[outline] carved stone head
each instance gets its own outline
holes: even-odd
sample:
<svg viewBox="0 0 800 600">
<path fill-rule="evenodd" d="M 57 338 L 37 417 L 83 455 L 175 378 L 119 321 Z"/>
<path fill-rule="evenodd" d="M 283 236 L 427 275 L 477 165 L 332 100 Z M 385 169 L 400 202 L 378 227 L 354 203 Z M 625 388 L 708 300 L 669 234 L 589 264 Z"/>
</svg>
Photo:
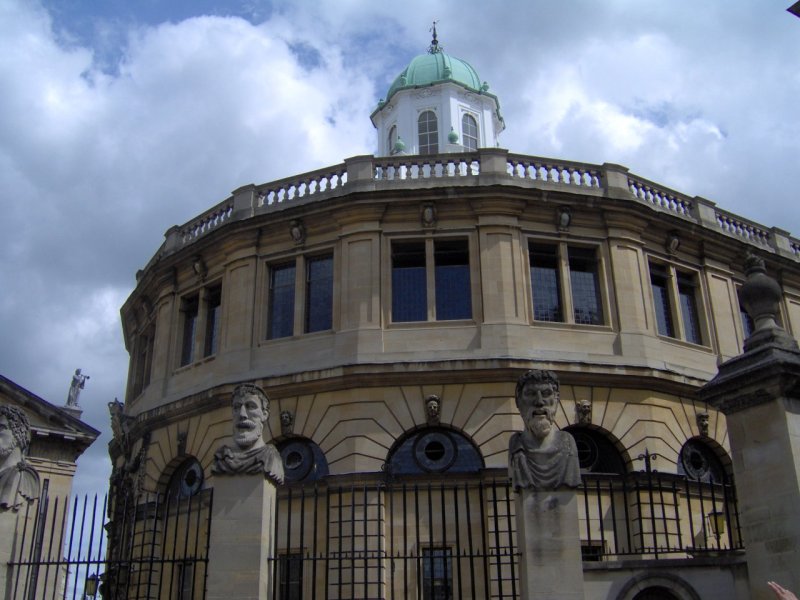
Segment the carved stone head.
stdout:
<svg viewBox="0 0 800 600">
<path fill-rule="evenodd" d="M 287 436 L 292 435 L 295 418 L 294 414 L 288 410 L 283 410 L 280 414 L 281 429 L 282 435 Z"/>
<path fill-rule="evenodd" d="M 709 432 L 709 414 L 706 412 L 701 412 L 696 415 L 696 420 L 698 428 L 699 434 L 702 436 L 707 437 Z"/>
<path fill-rule="evenodd" d="M 439 423 L 441 411 L 441 401 L 439 397 L 435 395 L 430 395 L 425 399 L 426 415 L 426 420 L 429 425 L 435 425 Z"/>
<path fill-rule="evenodd" d="M 590 400 L 585 399 L 577 401 L 576 405 L 576 423 L 579 425 L 590 425 L 592 421 L 592 404 Z"/>
<path fill-rule="evenodd" d="M 557 377 L 553 372 L 544 370 L 530 370 L 520 377 L 517 383 L 515 397 L 516 404 L 528 432 L 536 438 L 541 440 L 547 437 L 552 431 L 559 399 L 559 383 Z"/>
<path fill-rule="evenodd" d="M 264 424 L 269 416 L 269 401 L 264 391 L 259 387 L 253 384 L 243 384 L 234 389 L 232 400 L 233 442 L 243 451 L 265 445 L 262 435 Z"/>
</svg>

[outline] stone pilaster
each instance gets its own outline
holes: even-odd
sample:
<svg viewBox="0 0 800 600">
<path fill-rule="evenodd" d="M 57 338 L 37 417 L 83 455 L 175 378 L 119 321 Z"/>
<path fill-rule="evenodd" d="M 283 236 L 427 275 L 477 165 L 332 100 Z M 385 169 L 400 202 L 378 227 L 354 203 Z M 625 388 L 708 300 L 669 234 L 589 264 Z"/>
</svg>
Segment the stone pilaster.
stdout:
<svg viewBox="0 0 800 600">
<path fill-rule="evenodd" d="M 800 351 L 795 340 L 774 322 L 780 291 L 773 279 L 765 276 L 763 262 L 748 270 L 748 281 L 742 289 L 742 296 L 748 311 L 756 322 L 756 331 L 745 343 L 745 353 L 722 364 L 716 377 L 699 391 L 700 398 L 726 414 L 742 530 L 747 559 L 751 599 L 758 600 L 775 598 L 765 583 L 773 580 L 800 594 L 800 453 Z"/>
<path fill-rule="evenodd" d="M 539 491 L 527 489 L 518 492 L 516 499 L 517 538 L 520 552 L 520 575 L 521 599 L 526 600 L 584 600 L 584 585 L 580 544 L 577 496 L 575 490 Z"/>
<path fill-rule="evenodd" d="M 242 474 L 215 477 L 208 576 L 208 600 L 267 600 L 273 597 L 272 565 L 269 560 L 274 557 L 275 540 L 276 486 L 271 479 L 263 476 Z"/>
</svg>

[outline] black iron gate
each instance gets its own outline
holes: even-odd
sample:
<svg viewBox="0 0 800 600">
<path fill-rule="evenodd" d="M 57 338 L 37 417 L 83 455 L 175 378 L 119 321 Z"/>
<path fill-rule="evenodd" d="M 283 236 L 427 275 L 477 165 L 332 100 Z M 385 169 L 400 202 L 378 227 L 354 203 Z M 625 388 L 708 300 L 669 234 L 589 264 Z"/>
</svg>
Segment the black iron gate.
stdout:
<svg viewBox="0 0 800 600">
<path fill-rule="evenodd" d="M 91 496 L 69 499 L 49 497 L 44 485 L 42 497 L 18 512 L 12 560 L 9 564 L 9 600 L 73 600 L 91 598 L 126 600 L 164 597 L 180 600 L 196 600 L 205 598 L 212 502 L 212 489 L 187 498 L 148 495 L 129 505 L 109 507 L 107 497 Z M 114 521 L 106 523 L 107 516 L 113 511 Z"/>
</svg>

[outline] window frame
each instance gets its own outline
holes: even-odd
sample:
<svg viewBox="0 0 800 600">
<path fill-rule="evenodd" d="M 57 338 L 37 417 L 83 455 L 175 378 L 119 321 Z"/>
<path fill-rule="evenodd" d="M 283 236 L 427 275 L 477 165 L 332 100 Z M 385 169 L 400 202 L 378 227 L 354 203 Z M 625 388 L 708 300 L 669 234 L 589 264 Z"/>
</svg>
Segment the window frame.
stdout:
<svg viewBox="0 0 800 600">
<path fill-rule="evenodd" d="M 476 152 L 480 147 L 480 129 L 478 123 L 478 119 L 474 114 L 465 111 L 462 115 L 461 122 L 462 145 L 465 151 Z M 467 119 L 471 120 L 474 127 L 474 135 L 467 132 Z M 474 140 L 474 148 L 469 147 L 466 140 Z"/>
<path fill-rule="evenodd" d="M 526 258 L 530 319 L 533 324 L 558 325 L 589 327 L 610 327 L 611 321 L 605 264 L 606 260 L 604 246 L 598 243 L 573 242 L 528 236 Z M 555 290 L 559 301 L 559 320 L 537 318 L 536 302 L 537 302 L 533 271 L 535 267 L 533 254 L 536 247 L 540 249 L 548 248 L 554 251 L 549 254 L 541 253 L 542 256 L 552 256 L 556 278 Z M 577 296 L 574 283 L 577 278 L 572 273 L 585 272 L 573 268 L 571 261 L 570 250 L 593 251 L 595 268 L 593 273 L 598 322 L 594 323 L 584 322 L 576 317 Z"/>
<path fill-rule="evenodd" d="M 432 107 L 419 110 L 416 121 L 417 129 L 418 155 L 434 155 L 440 153 L 439 126 L 439 120 L 437 112 Z M 430 128 L 431 119 L 427 119 L 425 123 L 427 128 L 423 133 L 422 128 L 422 117 L 429 114 L 433 116 L 432 121 L 434 125 L 432 132 Z M 423 145 L 423 135 L 427 136 L 427 141 Z M 431 138 L 433 138 L 434 142 L 430 142 Z"/>
<path fill-rule="evenodd" d="M 263 282 L 264 296 L 261 315 L 265 322 L 260 326 L 262 342 L 270 342 L 289 339 L 302 335 L 309 335 L 334 331 L 337 326 L 337 262 L 336 253 L 332 247 L 305 254 L 298 254 L 265 261 Z M 292 305 L 290 311 L 291 317 L 290 332 L 276 337 L 271 333 L 274 323 L 274 314 L 273 274 L 277 269 L 290 268 L 294 271 L 291 284 L 283 284 L 284 289 L 291 288 Z M 309 280 L 311 265 L 326 259 L 330 260 L 330 276 L 323 279 L 327 282 L 326 296 L 330 298 L 327 308 L 329 327 L 324 329 L 320 328 L 311 329 L 309 321 L 312 309 L 310 295 L 313 287 L 322 280 Z"/>
<path fill-rule="evenodd" d="M 453 235 L 398 238 L 388 239 L 387 300 L 387 324 L 392 325 L 404 325 L 424 323 L 455 323 L 474 322 L 477 307 L 476 286 L 478 274 L 476 270 L 476 256 L 473 235 Z M 460 242 L 464 244 L 463 250 L 466 254 L 466 264 L 461 266 L 465 267 L 468 279 L 466 283 L 468 312 L 468 316 L 458 316 L 454 318 L 441 318 L 437 313 L 437 263 L 437 244 L 451 244 Z M 403 245 L 411 246 L 416 244 L 422 246 L 424 254 L 424 294 L 425 300 L 424 319 L 410 319 L 396 320 L 395 283 L 395 247 Z M 458 265 L 440 265 L 441 267 Z"/>
<path fill-rule="evenodd" d="M 424 600 L 438 600 L 442 598 L 449 600 L 454 598 L 453 565 L 453 549 L 449 546 L 424 546 L 421 550 L 420 557 L 421 561 L 419 579 L 421 586 L 421 595 Z M 440 560 L 443 567 L 444 577 L 436 577 L 436 566 Z M 440 581 L 445 581 L 444 585 L 439 584 Z M 440 595 L 443 587 L 444 596 Z"/>
<path fill-rule="evenodd" d="M 387 136 L 387 142 L 388 146 L 386 154 L 390 155 L 394 154 L 394 148 L 396 143 L 397 137 L 397 124 L 393 123 L 389 128 Z"/>
<path fill-rule="evenodd" d="M 667 262 L 651 256 L 647 258 L 648 277 L 651 300 L 650 307 L 655 334 L 660 338 L 687 343 L 694 346 L 711 348 L 711 334 L 706 307 L 707 303 L 703 289 L 703 282 L 700 271 L 692 268 Z M 667 313 L 663 315 L 671 319 L 672 333 L 661 331 L 659 327 L 659 312 L 654 291 L 654 276 L 663 278 Z M 688 329 L 684 290 L 691 285 L 695 326 L 700 341 L 695 340 Z"/>
<path fill-rule="evenodd" d="M 179 323 L 177 330 L 177 368 L 181 369 L 214 357 L 219 353 L 224 329 L 224 288 L 222 280 L 216 280 L 186 293 L 181 296 L 178 307 Z M 193 314 L 193 329 L 190 334 L 187 330 L 187 326 Z"/>
</svg>

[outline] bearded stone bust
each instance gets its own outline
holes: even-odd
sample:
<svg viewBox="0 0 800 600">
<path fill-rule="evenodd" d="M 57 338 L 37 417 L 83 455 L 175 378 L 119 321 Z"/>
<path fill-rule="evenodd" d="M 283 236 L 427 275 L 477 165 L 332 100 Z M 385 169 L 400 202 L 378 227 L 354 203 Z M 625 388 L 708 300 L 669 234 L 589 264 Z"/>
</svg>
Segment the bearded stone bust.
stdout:
<svg viewBox="0 0 800 600">
<path fill-rule="evenodd" d="M 581 481 L 577 447 L 573 437 L 567 432 L 558 430 L 554 423 L 556 410 L 559 403 L 559 383 L 556 375 L 550 371 L 532 370 L 521 376 L 517 383 L 515 397 L 517 407 L 525 424 L 525 430 L 512 435 L 509 448 L 509 474 L 515 489 L 554 490 L 564 487 L 577 487 Z"/>
<path fill-rule="evenodd" d="M 211 473 L 219 475 L 250 474 L 263 474 L 277 483 L 282 483 L 284 478 L 283 464 L 279 452 L 273 444 L 267 444 L 263 438 L 263 427 L 269 416 L 269 401 L 264 391 L 254 384 L 241 384 L 232 393 L 232 407 L 233 445 L 224 445 L 216 451 Z"/>
<path fill-rule="evenodd" d="M 28 464 L 25 459 L 30 443 L 30 426 L 27 417 L 23 411 L 13 406 L 7 405 L 0 405 L 0 512 L 8 509 L 15 511 L 26 502 L 30 502 L 39 496 L 40 487 L 39 476 L 35 469 Z"/>
</svg>

